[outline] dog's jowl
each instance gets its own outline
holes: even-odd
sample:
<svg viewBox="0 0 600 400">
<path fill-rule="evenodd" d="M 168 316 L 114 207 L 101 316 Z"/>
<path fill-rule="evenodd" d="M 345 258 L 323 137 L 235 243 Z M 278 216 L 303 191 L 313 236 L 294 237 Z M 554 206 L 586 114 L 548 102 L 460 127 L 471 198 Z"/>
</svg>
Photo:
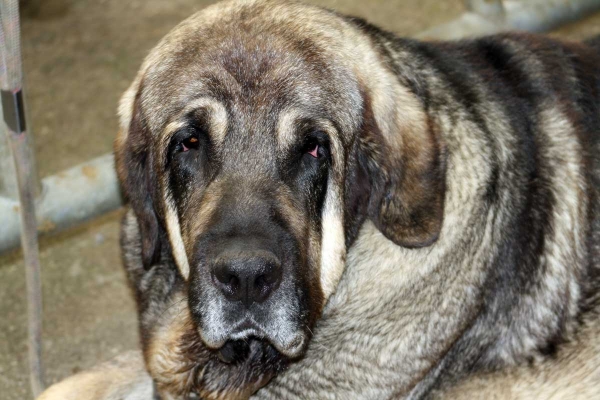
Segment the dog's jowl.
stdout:
<svg viewBox="0 0 600 400">
<path fill-rule="evenodd" d="M 150 53 L 120 104 L 121 131 L 116 142 L 117 173 L 132 208 L 123 223 L 122 247 L 129 280 L 137 298 L 145 363 L 161 399 L 207 398 L 314 399 L 424 398 L 440 395 L 471 376 L 527 364 L 551 364 L 566 342 L 578 342 L 582 326 L 597 326 L 600 241 L 600 42 L 573 43 L 527 34 L 507 34 L 457 42 L 422 42 L 398 38 L 361 20 L 299 3 L 251 0 L 220 3 L 203 10 L 177 26 Z M 600 354 L 575 355 L 599 368 Z"/>
</svg>

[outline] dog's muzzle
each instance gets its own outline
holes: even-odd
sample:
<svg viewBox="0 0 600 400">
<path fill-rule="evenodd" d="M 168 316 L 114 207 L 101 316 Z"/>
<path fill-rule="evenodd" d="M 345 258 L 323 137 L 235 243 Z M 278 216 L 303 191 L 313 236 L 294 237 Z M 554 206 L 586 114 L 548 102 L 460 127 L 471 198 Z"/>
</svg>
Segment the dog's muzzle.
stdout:
<svg viewBox="0 0 600 400">
<path fill-rule="evenodd" d="M 302 319 L 300 290 L 295 276 L 299 263 L 291 254 L 296 254 L 292 243 L 282 229 L 272 226 L 267 230 L 232 233 L 230 229 L 213 231 L 199 240 L 197 266 L 189 281 L 189 304 L 201 338 L 208 347 L 218 351 L 223 361 L 233 361 L 244 359 L 251 349 L 264 352 L 265 346 L 253 344 L 256 340 L 271 346 L 284 356 L 294 358 L 301 354 L 308 340 Z"/>
</svg>

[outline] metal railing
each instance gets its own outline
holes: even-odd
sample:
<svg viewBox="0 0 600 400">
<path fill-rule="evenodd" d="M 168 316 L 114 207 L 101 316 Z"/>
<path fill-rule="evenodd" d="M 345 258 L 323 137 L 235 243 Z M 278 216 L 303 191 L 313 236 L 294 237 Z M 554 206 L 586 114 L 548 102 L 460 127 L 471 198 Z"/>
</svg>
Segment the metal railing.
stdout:
<svg viewBox="0 0 600 400">
<path fill-rule="evenodd" d="M 26 265 L 29 323 L 29 356 L 33 394 L 37 395 L 43 389 L 43 377 L 41 365 L 41 292 L 38 255 L 37 234 L 57 231 L 80 223 L 118 208 L 122 203 L 112 154 L 108 154 L 38 181 L 31 144 L 31 138 L 25 129 L 24 109 L 22 99 L 22 90 L 18 0 L 0 0 L 0 70 L 3 112 L 0 106 L 0 115 L 4 115 L 4 123 L 0 123 L 0 253 L 15 248 L 21 243 Z M 416 35 L 420 38 L 443 39 L 454 39 L 487 34 L 510 30 L 547 31 L 600 10 L 600 0 L 467 0 L 467 11 L 459 18 Z"/>
<path fill-rule="evenodd" d="M 30 140 L 27 130 L 23 97 L 21 48 L 20 43 L 20 27 L 18 2 L 3 1 L 0 6 L 0 91 L 5 134 L 1 142 L 4 147 L 0 152 L 4 156 L 12 155 L 13 165 L 12 169 L 6 159 L 1 162 L 13 175 L 2 173 L 3 192 L 10 196 L 17 197 L 19 201 L 18 212 L 20 219 L 20 233 L 26 273 L 28 328 L 28 350 L 31 388 L 34 395 L 40 394 L 44 387 L 43 370 L 41 360 L 42 310 L 40 265 L 39 261 L 37 227 L 35 212 L 35 197 L 37 196 L 36 173 Z"/>
<path fill-rule="evenodd" d="M 430 29 L 417 35 L 418 38 L 457 39 L 477 35 L 485 35 L 510 30 L 519 30 L 535 32 L 546 32 L 600 10 L 600 1 L 596 0 L 466 0 L 467 11 L 455 20 L 449 22 Z"/>
</svg>

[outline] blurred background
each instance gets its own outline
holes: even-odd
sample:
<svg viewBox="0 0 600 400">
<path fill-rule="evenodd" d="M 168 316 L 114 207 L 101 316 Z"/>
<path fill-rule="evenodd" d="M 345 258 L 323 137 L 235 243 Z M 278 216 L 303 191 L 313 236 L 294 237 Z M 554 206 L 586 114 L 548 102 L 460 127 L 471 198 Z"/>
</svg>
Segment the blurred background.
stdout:
<svg viewBox="0 0 600 400">
<path fill-rule="evenodd" d="M 21 2 L 22 49 L 29 120 L 34 139 L 34 152 L 40 178 L 57 174 L 66 169 L 112 151 L 112 142 L 117 131 L 116 107 L 120 95 L 128 86 L 147 51 L 178 22 L 213 1 L 191 0 L 26 0 Z M 86 224 L 40 239 L 40 252 L 43 276 L 44 324 L 44 360 L 47 385 L 126 350 L 136 348 L 138 343 L 136 313 L 122 270 L 118 246 L 118 229 L 123 210 L 116 210 Z M 24 266 L 19 250 L 0 254 L 0 400 L 30 399 L 27 365 L 27 327 Z M 402 35 L 412 35 L 460 16 L 465 10 L 464 0 L 382 0 L 370 1 L 336 0 L 308 1 L 332 8 L 344 13 L 361 16 L 382 27 Z M 600 14 L 592 14 L 577 22 L 550 33 L 566 39 L 580 39 L 600 33 Z"/>
</svg>

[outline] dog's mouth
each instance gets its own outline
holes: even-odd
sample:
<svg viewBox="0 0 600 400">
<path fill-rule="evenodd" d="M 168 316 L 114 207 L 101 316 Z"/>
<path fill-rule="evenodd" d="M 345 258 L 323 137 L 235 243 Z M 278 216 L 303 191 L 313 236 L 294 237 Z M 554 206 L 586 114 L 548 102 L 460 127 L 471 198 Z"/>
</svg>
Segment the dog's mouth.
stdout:
<svg viewBox="0 0 600 400">
<path fill-rule="evenodd" d="M 175 339 L 174 343 L 166 342 L 160 349 L 174 349 L 174 351 L 156 351 L 151 363 L 151 373 L 161 391 L 177 394 L 187 399 L 194 393 L 200 398 L 211 399 L 219 398 L 244 399 L 266 384 L 272 377 L 287 367 L 289 360 L 285 357 L 264 337 L 245 334 L 239 337 L 228 337 L 220 347 L 209 348 L 200 337 L 198 328 L 194 323 L 185 324 L 182 336 L 173 334 L 181 331 L 176 330 L 166 338 Z M 239 334 L 251 332 L 248 330 L 235 330 Z M 176 370 L 169 367 L 177 364 Z"/>
<path fill-rule="evenodd" d="M 250 352 L 250 347 L 255 341 L 254 339 L 250 339 L 250 341 L 246 340 L 230 340 L 226 342 L 224 346 L 217 350 L 218 359 L 227 364 L 236 364 L 241 363 L 248 359 Z"/>
<path fill-rule="evenodd" d="M 267 350 L 271 351 L 275 350 L 265 337 L 264 332 L 254 323 L 247 319 L 239 324 L 233 329 L 224 345 L 217 350 L 218 358 L 223 362 L 229 364 L 237 364 L 242 363 L 249 359 L 251 355 L 255 356 L 259 352 Z"/>
<path fill-rule="evenodd" d="M 216 350 L 216 354 L 219 360 L 227 364 L 232 364 L 236 365 L 245 363 L 251 359 L 271 358 L 277 355 L 277 350 L 266 340 L 255 337 L 249 337 L 245 339 L 233 340 L 228 340 L 220 349 Z"/>
<path fill-rule="evenodd" d="M 249 359 L 271 359 L 275 357 L 294 358 L 289 355 L 295 355 L 302 352 L 302 348 L 305 342 L 304 338 L 299 336 L 297 340 L 289 345 L 283 348 L 277 340 L 272 340 L 270 336 L 258 325 L 250 320 L 244 320 L 233 329 L 224 344 L 215 350 L 219 360 L 227 364 L 238 364 L 246 362 Z"/>
<path fill-rule="evenodd" d="M 214 349 L 207 348 L 198 335 L 197 329 L 190 329 L 179 341 L 178 352 L 168 353 L 172 357 L 178 357 L 169 364 L 159 362 L 152 365 L 160 367 L 176 364 L 183 366 L 174 373 L 173 369 L 153 371 L 153 375 L 162 391 L 176 394 L 186 399 L 218 399 L 225 398 L 238 400 L 247 398 L 263 386 L 278 373 L 286 368 L 289 361 L 279 353 L 267 340 L 254 336 L 246 337 L 242 339 L 229 339 L 220 348 Z"/>
<path fill-rule="evenodd" d="M 303 354 L 309 339 L 305 332 L 299 331 L 287 334 L 283 329 L 266 329 L 260 324 L 256 322 L 251 318 L 244 318 L 230 329 L 227 333 L 217 340 L 212 341 L 207 339 L 203 334 L 202 328 L 199 329 L 200 336 L 207 347 L 217 354 L 218 358 L 225 363 L 232 364 L 242 362 L 255 352 L 267 352 L 269 355 L 274 353 L 283 358 L 290 359 L 295 359 L 299 357 Z"/>
</svg>

